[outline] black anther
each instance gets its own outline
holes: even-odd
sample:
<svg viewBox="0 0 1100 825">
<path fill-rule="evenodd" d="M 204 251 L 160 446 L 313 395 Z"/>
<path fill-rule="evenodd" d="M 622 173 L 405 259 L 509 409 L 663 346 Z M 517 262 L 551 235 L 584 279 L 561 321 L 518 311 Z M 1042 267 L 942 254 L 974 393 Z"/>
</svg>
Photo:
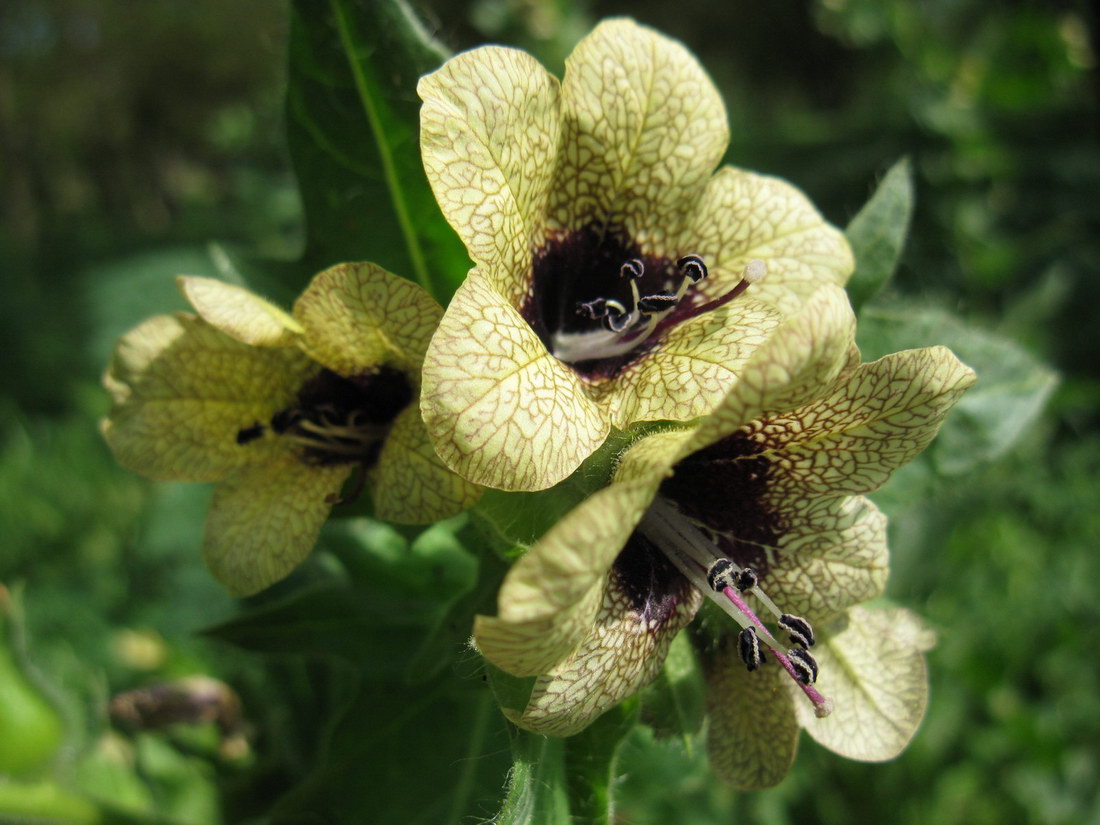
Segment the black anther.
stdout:
<svg viewBox="0 0 1100 825">
<path fill-rule="evenodd" d="M 754 628 L 749 626 L 740 632 L 738 639 L 738 649 L 740 656 L 746 667 L 750 672 L 754 671 L 767 661 L 764 651 Z"/>
<path fill-rule="evenodd" d="M 605 298 L 599 297 L 590 301 L 577 303 L 576 308 L 577 314 L 586 315 L 592 320 L 603 318 L 608 313 L 607 302 Z"/>
<path fill-rule="evenodd" d="M 623 263 L 620 268 L 620 276 L 635 280 L 640 279 L 644 274 L 645 269 L 644 264 L 640 259 L 634 258 Z"/>
<path fill-rule="evenodd" d="M 645 314 L 657 314 L 675 308 L 680 301 L 674 293 L 655 293 L 650 295 L 644 296 L 639 299 L 637 305 L 638 310 Z"/>
<path fill-rule="evenodd" d="M 734 565 L 732 561 L 727 558 L 718 558 L 710 567 L 707 574 L 707 581 L 711 588 L 718 592 L 722 592 L 727 587 L 733 587 L 733 577 Z"/>
<path fill-rule="evenodd" d="M 755 570 L 750 567 L 746 567 L 739 570 L 735 576 L 735 581 L 737 589 L 742 592 L 755 588 L 759 582 L 759 578 Z"/>
<path fill-rule="evenodd" d="M 270 425 L 273 431 L 277 434 L 281 435 L 300 420 L 303 416 L 300 410 L 293 408 L 287 408 L 274 414 L 271 420 Z"/>
<path fill-rule="evenodd" d="M 237 434 L 235 442 L 239 445 L 245 445 L 261 437 L 265 428 L 259 422 L 255 422 L 252 426 L 240 429 Z"/>
<path fill-rule="evenodd" d="M 815 638 L 813 628 L 807 620 L 790 614 L 781 614 L 777 624 L 790 635 L 791 642 L 804 648 L 812 647 L 815 643 Z"/>
<path fill-rule="evenodd" d="M 693 283 L 697 283 L 707 277 L 709 273 L 706 264 L 700 256 L 696 255 L 688 255 L 681 258 L 677 261 L 677 265 L 683 277 L 690 278 Z"/>
<path fill-rule="evenodd" d="M 819 669 L 818 664 L 812 655 L 807 651 L 801 648 L 793 648 L 786 653 L 796 671 L 798 681 L 808 685 L 816 683 Z"/>
<path fill-rule="evenodd" d="M 604 324 L 607 329 L 613 332 L 618 333 L 623 332 L 629 325 L 631 318 L 631 314 L 624 312 L 617 312 L 609 308 L 603 319 Z"/>
</svg>

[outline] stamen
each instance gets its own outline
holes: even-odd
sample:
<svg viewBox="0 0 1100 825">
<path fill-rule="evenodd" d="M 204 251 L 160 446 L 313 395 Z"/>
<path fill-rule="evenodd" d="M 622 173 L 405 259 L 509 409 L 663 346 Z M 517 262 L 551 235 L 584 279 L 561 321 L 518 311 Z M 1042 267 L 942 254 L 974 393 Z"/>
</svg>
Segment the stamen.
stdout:
<svg viewBox="0 0 1100 825">
<path fill-rule="evenodd" d="M 702 258 L 697 255 L 688 255 L 681 258 L 677 261 L 677 266 L 683 276 L 695 284 L 708 277 L 709 272 Z"/>
<path fill-rule="evenodd" d="M 656 293 L 640 298 L 637 303 L 637 308 L 641 313 L 649 315 L 668 311 L 673 309 L 679 304 L 679 297 L 674 293 L 663 292 L 661 293 Z"/>
<path fill-rule="evenodd" d="M 680 514 L 673 504 L 660 496 L 653 501 L 639 525 L 639 531 L 653 542 L 691 583 L 718 605 L 743 628 L 739 638 L 739 651 L 750 670 L 755 670 L 764 660 L 757 661 L 751 650 L 751 641 L 745 633 L 751 629 L 753 639 L 768 646 L 779 663 L 811 701 L 819 718 L 828 715 L 832 706 L 812 685 L 817 679 L 817 662 L 801 646 L 785 652 L 781 644 L 744 600 L 736 588 L 742 583 L 759 598 L 763 595 L 758 586 L 758 577 L 752 568 L 737 569 L 734 561 L 717 555 L 714 546 L 699 529 Z M 813 632 L 806 620 L 780 613 L 788 621 L 779 625 L 790 634 L 798 630 L 809 644 L 813 642 Z"/>
<path fill-rule="evenodd" d="M 733 586 L 735 579 L 735 566 L 731 560 L 723 557 L 715 561 L 710 567 L 707 574 L 707 581 L 713 591 L 720 592 L 727 587 Z"/>
<path fill-rule="evenodd" d="M 265 428 L 256 421 L 252 426 L 240 429 L 237 434 L 235 442 L 239 445 L 245 445 L 261 437 Z"/>
<path fill-rule="evenodd" d="M 754 627 L 748 627 L 741 631 L 738 637 L 738 649 L 742 660 L 750 672 L 755 671 L 767 660 Z"/>
<path fill-rule="evenodd" d="M 577 315 L 587 315 L 588 319 L 595 320 L 603 318 L 607 313 L 607 299 L 599 297 L 587 302 L 578 302 L 576 308 Z"/>
<path fill-rule="evenodd" d="M 786 653 L 798 674 L 797 679 L 803 684 L 808 686 L 814 684 L 817 680 L 819 668 L 816 661 L 809 652 L 801 648 L 792 648 Z"/>
<path fill-rule="evenodd" d="M 721 296 L 693 309 L 689 317 L 693 317 L 719 308 L 743 294 L 750 284 L 758 282 L 765 277 L 767 270 L 765 263 L 758 259 L 753 259 L 746 266 L 742 272 L 741 280 L 733 289 Z"/>
<path fill-rule="evenodd" d="M 636 280 L 640 279 L 644 274 L 645 270 L 644 263 L 639 259 L 635 258 L 624 262 L 620 268 L 620 276 Z"/>
<path fill-rule="evenodd" d="M 752 592 L 770 613 L 778 619 L 785 615 L 767 595 L 759 588 L 756 573 L 750 568 L 746 568 L 742 572 L 749 571 L 753 581 L 750 587 L 738 588 L 744 591 L 751 590 Z"/>
<path fill-rule="evenodd" d="M 274 414 L 270 422 L 270 426 L 275 433 L 281 435 L 302 418 L 302 413 L 298 410 L 293 408 L 289 408 L 280 411 Z"/>
<path fill-rule="evenodd" d="M 350 459 L 359 458 L 363 453 L 363 445 L 351 445 L 322 439 L 312 438 L 291 433 L 287 433 L 283 437 L 290 442 L 324 453 L 332 453 L 346 456 Z"/>
<path fill-rule="evenodd" d="M 737 572 L 734 578 L 735 585 L 738 591 L 743 592 L 756 588 L 760 579 L 754 568 L 746 566 Z"/>
<path fill-rule="evenodd" d="M 603 328 L 574 332 L 558 331 L 552 334 L 550 350 L 556 358 L 567 363 L 613 358 L 626 354 L 668 327 L 723 306 L 743 293 L 751 283 L 758 281 L 766 275 L 766 267 L 763 261 L 754 259 L 745 266 L 740 281 L 724 295 L 694 307 L 682 307 L 682 302 L 690 288 L 709 276 L 709 271 L 701 256 L 690 254 L 677 259 L 676 265 L 681 275 L 681 282 L 675 291 L 662 291 L 644 295 L 640 293 L 639 282 L 645 274 L 645 263 L 637 257 L 620 264 L 619 276 L 629 280 L 631 294 L 629 310 L 621 301 L 603 297 L 576 303 L 576 312 L 593 320 L 601 320 Z"/>
<path fill-rule="evenodd" d="M 608 301 L 609 305 L 613 303 L 622 309 L 616 312 L 610 309 L 604 319 L 604 326 L 610 331 L 617 334 L 622 332 L 633 323 L 634 319 L 633 313 L 627 312 L 618 301 Z"/>
<path fill-rule="evenodd" d="M 816 661 L 808 652 L 798 648 L 791 649 L 784 655 L 777 641 L 732 588 L 727 588 L 723 593 L 737 609 L 749 616 L 761 634 L 779 663 L 800 688 L 814 706 L 815 714 L 818 718 L 823 718 L 831 712 L 833 704 L 812 686 L 817 679 L 818 667 Z"/>
<path fill-rule="evenodd" d="M 804 650 L 815 645 L 814 631 L 809 622 L 802 618 L 788 614 L 782 614 L 778 621 L 779 627 L 788 633 L 792 643 L 801 646 Z"/>
</svg>

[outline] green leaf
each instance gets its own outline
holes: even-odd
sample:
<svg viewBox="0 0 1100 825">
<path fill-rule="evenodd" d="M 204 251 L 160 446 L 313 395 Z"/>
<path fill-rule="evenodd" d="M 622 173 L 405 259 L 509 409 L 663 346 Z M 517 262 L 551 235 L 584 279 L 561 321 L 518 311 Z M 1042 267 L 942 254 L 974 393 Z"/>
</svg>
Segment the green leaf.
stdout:
<svg viewBox="0 0 1100 825">
<path fill-rule="evenodd" d="M 533 544 L 567 513 L 594 492 L 607 484 L 619 456 L 635 438 L 651 429 L 647 424 L 626 432 L 614 431 L 597 451 L 587 458 L 573 474 L 552 488 L 536 492 L 510 492 L 489 489 L 471 512 L 484 531 L 506 556 L 515 555 Z"/>
<path fill-rule="evenodd" d="M 262 604 L 239 617 L 207 630 L 208 634 L 253 651 L 336 657 L 366 670 L 369 679 L 401 678 L 408 667 L 421 676 L 438 671 L 463 652 L 462 644 L 445 644 L 469 633 L 473 622 L 447 629 L 453 632 L 424 649 L 452 609 L 477 583 L 477 562 L 454 536 L 454 524 L 467 521 L 461 516 L 426 528 L 410 538 L 389 525 L 369 519 L 350 519 L 327 524 L 322 545 L 341 561 L 348 580 L 327 580 L 293 591 L 289 596 Z"/>
<path fill-rule="evenodd" d="M 610 825 L 613 808 L 613 782 L 617 755 L 622 741 L 634 727 L 639 703 L 633 698 L 608 711 L 578 735 L 565 739 L 544 736 L 513 728 L 512 742 L 513 764 L 504 805 L 494 822 L 518 825 L 541 825 L 545 823 L 585 823 L 589 825 Z M 500 705 L 521 710 L 525 705 L 535 678 L 521 679 L 512 677 L 489 664 L 487 668 L 493 690 Z"/>
<path fill-rule="evenodd" d="M 270 822 L 288 825 L 314 821 L 337 825 L 360 825 L 364 823 L 401 823 L 405 825 L 451 825 L 479 821 L 497 806 L 501 793 L 501 779 L 508 767 L 506 728 L 482 680 L 463 680 L 452 673 L 431 683 L 411 688 L 388 683 L 366 684 L 344 713 L 335 719 L 328 747 L 313 765 L 308 779 L 275 803 Z"/>
<path fill-rule="evenodd" d="M 566 776 L 571 812 L 575 821 L 592 825 L 611 825 L 613 818 L 613 781 L 618 751 L 624 739 L 634 726 L 639 703 L 636 699 L 630 699 L 605 713 L 581 733 L 566 740 Z"/>
<path fill-rule="evenodd" d="M 296 0 L 293 4 L 287 98 L 288 140 L 306 216 L 306 260 L 316 271 L 341 261 L 369 260 L 424 286 L 445 304 L 470 265 L 461 242 L 446 223 L 435 202 L 421 164 L 418 139 L 419 103 L 414 89 L 420 75 L 437 67 L 447 57 L 443 48 L 433 42 L 402 0 Z"/>
<path fill-rule="evenodd" d="M 341 584 L 322 584 L 296 592 L 288 597 L 252 610 L 239 617 L 206 630 L 205 634 L 253 652 L 321 657 L 336 657 L 365 668 L 376 678 L 397 678 L 401 674 L 418 642 L 428 618 L 423 605 L 406 605 L 407 611 L 399 611 L 376 604 L 362 592 Z"/>
<path fill-rule="evenodd" d="M 477 578 L 469 587 L 456 593 L 452 591 L 450 604 L 425 634 L 406 670 L 406 681 L 415 685 L 437 677 L 441 671 L 467 649 L 475 614 L 492 612 L 495 608 L 495 599 L 507 567 L 481 537 L 480 531 L 470 525 L 457 537 L 465 546 L 477 548 Z"/>
<path fill-rule="evenodd" d="M 868 360 L 898 350 L 935 344 L 947 345 L 965 363 L 977 372 L 977 384 L 967 391 L 949 415 L 939 435 L 925 454 L 937 473 L 951 475 L 969 471 L 1010 451 L 1036 422 L 1058 380 L 1055 372 L 1008 338 L 993 332 L 978 329 L 944 310 L 896 302 L 867 308 L 862 312 L 857 341 Z"/>
<path fill-rule="evenodd" d="M 908 158 L 902 158 L 891 167 L 878 186 L 875 192 L 849 224 L 845 233 L 855 255 L 856 267 L 847 287 L 852 306 L 857 310 L 884 287 L 893 275 L 903 250 L 913 210 L 914 193 L 911 164 Z"/>
<path fill-rule="evenodd" d="M 683 737 L 685 744 L 689 743 L 691 735 L 697 733 L 702 725 L 705 712 L 705 681 L 688 633 L 676 634 L 671 644 L 660 674 L 641 694 L 641 720 L 652 728 L 658 738 L 677 736 Z"/>
<path fill-rule="evenodd" d="M 570 814 L 566 785 L 565 764 L 565 740 L 543 736 L 516 729 L 512 737 L 513 766 L 509 774 L 508 789 L 502 808 L 493 821 L 498 825 L 571 825 L 574 821 Z"/>
</svg>

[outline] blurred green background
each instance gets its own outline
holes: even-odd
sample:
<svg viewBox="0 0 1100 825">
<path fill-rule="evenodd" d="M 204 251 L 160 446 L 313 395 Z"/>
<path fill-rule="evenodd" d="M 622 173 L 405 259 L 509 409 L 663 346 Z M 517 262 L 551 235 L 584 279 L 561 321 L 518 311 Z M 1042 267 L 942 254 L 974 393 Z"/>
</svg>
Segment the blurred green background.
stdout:
<svg viewBox="0 0 1100 825">
<path fill-rule="evenodd" d="M 891 515 L 892 598 L 919 611 L 940 634 L 929 661 L 933 692 L 928 717 L 909 750 L 893 763 L 874 767 L 837 759 L 805 739 L 794 773 L 774 792 L 735 795 L 707 774 L 703 749 L 632 733 L 619 760 L 619 822 L 628 823 L 1100 823 L 1100 602 L 1095 595 L 1100 576 L 1100 323 L 1100 129 L 1096 18 L 1085 2 L 992 3 L 985 0 L 773 0 L 763 3 L 560 0 L 435 0 L 415 4 L 430 29 L 454 51 L 492 40 L 529 48 L 556 72 L 575 41 L 601 16 L 627 13 L 685 41 L 724 92 L 733 132 L 727 162 L 791 179 L 837 224 L 846 225 L 895 159 L 911 156 L 918 191 L 912 234 L 896 279 L 861 317 L 861 344 L 871 357 L 898 346 L 944 343 L 981 357 L 991 336 L 1015 342 L 1012 350 L 988 348 L 1001 374 L 985 408 L 1009 410 L 973 460 L 955 461 L 948 443 L 876 497 Z M 322 668 L 289 651 L 248 652 L 199 631 L 234 617 L 240 607 L 207 575 L 198 553 L 206 489 L 148 483 L 114 466 L 95 429 L 107 403 L 97 381 L 115 338 L 148 314 L 184 308 L 171 280 L 176 273 L 227 275 L 227 250 L 290 260 L 303 244 L 303 216 L 282 133 L 288 8 L 270 0 L 7 0 L 0 8 L 0 344 L 8 354 L 0 417 L 0 584 L 0 754 L 20 740 L 21 759 L 0 757 L 0 821 L 239 823 L 262 815 L 288 788 L 309 787 L 321 741 L 347 699 L 339 667 Z M 241 695 L 251 745 L 229 754 L 218 730 L 128 733 L 107 719 L 108 697 L 153 681 L 198 673 L 224 679 Z M 305 580 L 341 563 L 338 547 L 317 555 Z M 899 333 L 896 316 L 920 319 Z"/>
</svg>

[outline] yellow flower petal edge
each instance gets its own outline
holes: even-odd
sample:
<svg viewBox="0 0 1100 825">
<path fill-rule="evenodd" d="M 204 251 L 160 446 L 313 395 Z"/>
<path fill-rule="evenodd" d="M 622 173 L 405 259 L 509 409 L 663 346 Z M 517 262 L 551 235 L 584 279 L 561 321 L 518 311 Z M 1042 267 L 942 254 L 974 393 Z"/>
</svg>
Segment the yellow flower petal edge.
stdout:
<svg viewBox="0 0 1100 825">
<path fill-rule="evenodd" d="M 794 703 L 799 722 L 817 742 L 843 756 L 862 761 L 884 761 L 895 757 L 905 748 L 917 730 L 927 707 L 928 680 L 923 653 L 933 645 L 934 637 L 911 612 L 900 608 L 859 608 L 852 609 L 838 631 L 825 631 L 814 652 L 821 666 L 819 685 L 822 691 L 833 698 L 835 706 L 829 717 L 819 720 L 801 702 Z"/>
<path fill-rule="evenodd" d="M 305 465 L 288 454 L 275 463 L 247 467 L 217 484 L 206 520 L 203 550 L 205 560 L 212 573 L 236 596 L 250 595 L 285 577 L 309 555 L 342 484 L 352 470 L 348 465 L 321 467 Z"/>
<path fill-rule="evenodd" d="M 533 57 L 519 50 L 490 46 L 455 56 L 440 69 L 422 78 L 417 90 L 424 103 L 421 112 L 421 142 L 426 174 L 445 217 L 464 241 L 474 262 L 501 276 L 495 287 L 514 305 L 522 299 L 527 284 L 520 274 L 527 270 L 537 230 L 541 228 L 560 138 L 559 83 Z"/>
<path fill-rule="evenodd" d="M 725 150 L 729 136 L 725 106 L 714 85 L 692 54 L 680 43 L 623 17 L 604 21 L 579 42 L 567 61 L 561 96 L 565 130 L 560 163 L 552 185 L 549 209 L 553 228 L 572 228 L 593 221 L 601 225 L 619 221 L 640 246 L 663 246 L 683 228 L 698 197 Z"/>
<path fill-rule="evenodd" d="M 754 791 L 774 786 L 785 777 L 794 761 L 798 746 L 799 724 L 793 708 L 806 700 L 788 693 L 786 676 L 777 667 L 749 674 L 734 648 L 731 639 L 711 657 L 708 669 L 707 716 L 709 720 L 707 747 L 711 767 L 722 780 L 738 790 Z"/>
<path fill-rule="evenodd" d="M 855 328 L 855 318 L 845 293 L 838 286 L 822 286 L 758 348 L 745 366 L 737 384 L 704 420 L 692 439 L 682 447 L 682 457 L 735 432 L 765 412 L 790 408 L 806 401 L 830 383 L 847 363 Z"/>
<path fill-rule="evenodd" d="M 437 451 L 448 466 L 474 483 L 502 489 L 522 490 L 545 489 L 565 478 L 606 439 L 610 427 L 593 401 L 586 396 L 576 375 L 547 353 L 540 340 L 512 307 L 503 302 L 475 270 L 460 287 L 434 335 L 424 365 L 421 410 Z"/>
<path fill-rule="evenodd" d="M 244 288 L 211 278 L 192 276 L 180 276 L 176 281 L 184 296 L 197 312 L 207 323 L 240 342 L 254 346 L 282 347 L 295 345 L 302 329 L 295 319 L 278 307 Z"/>
<path fill-rule="evenodd" d="M 790 612 L 803 617 L 815 625 L 825 622 L 847 608 L 882 595 L 888 575 L 888 555 L 886 535 L 886 518 L 870 500 L 862 497 L 836 497 L 812 501 L 796 500 L 786 505 L 779 514 L 786 528 L 776 549 L 775 563 L 769 575 L 769 585 L 783 593 L 785 608 Z"/>
<path fill-rule="evenodd" d="M 434 451 L 417 407 L 414 403 L 400 413 L 393 424 L 379 456 L 378 463 L 370 474 L 376 516 L 381 519 L 406 524 L 424 524 L 452 516 L 472 506 L 480 497 L 482 489 L 450 471 Z"/>
<path fill-rule="evenodd" d="M 849 245 L 842 232 L 829 224 L 800 190 L 784 180 L 731 167 L 722 167 L 710 181 L 681 243 L 688 245 L 705 260 L 716 277 L 699 285 L 701 292 L 715 297 L 724 280 L 721 276 L 738 274 L 753 258 L 765 262 L 768 274 L 751 288 L 751 297 L 774 306 L 785 314 L 791 314 L 823 284 L 845 285 L 854 268 L 854 259 Z"/>
<path fill-rule="evenodd" d="M 706 414 L 722 400 L 743 370 L 748 359 L 780 322 L 779 314 L 762 303 L 749 300 L 735 303 L 714 312 L 700 316 L 673 328 L 652 355 L 625 369 L 616 380 L 594 389 L 593 393 L 609 412 L 612 424 L 619 429 L 625 429 L 635 422 L 667 420 L 686 421 Z"/>
<path fill-rule="evenodd" d="M 662 666 L 672 639 L 694 616 L 701 600 L 698 592 L 688 589 L 687 598 L 677 603 L 671 614 L 650 622 L 634 603 L 631 595 L 613 574 L 608 580 L 599 609 L 585 638 L 568 658 L 537 679 L 527 704 L 522 713 L 505 711 L 511 720 L 523 728 L 548 735 L 570 736 L 580 732 L 602 713 L 635 693 L 654 678 Z"/>
<path fill-rule="evenodd" d="M 769 419 L 770 433 L 753 434 L 784 473 L 769 493 L 776 500 L 817 495 L 862 494 L 877 490 L 899 466 L 903 466 L 924 450 L 938 432 L 947 412 L 976 380 L 974 372 L 943 346 L 894 353 L 877 361 L 860 365 L 845 376 L 832 391 L 811 403 Z"/>
<path fill-rule="evenodd" d="M 653 483 L 617 484 L 595 493 L 554 526 L 537 545 L 520 558 L 506 576 L 498 595 L 498 616 L 477 616 L 474 637 L 478 650 L 497 666 L 517 676 L 543 675 L 573 653 L 587 635 L 603 604 L 608 570 L 648 504 L 653 492 Z"/>
<path fill-rule="evenodd" d="M 275 411 L 289 402 L 305 377 L 317 368 L 305 356 L 293 349 L 261 349 L 243 344 L 196 317 L 183 314 L 150 318 L 120 339 L 103 379 L 115 405 L 101 426 L 106 441 L 122 465 L 157 480 L 216 481 L 248 464 L 271 456 L 269 444 L 255 444 L 247 451 L 235 441 L 238 430 L 254 421 L 267 421 Z"/>
<path fill-rule="evenodd" d="M 418 380 L 420 368 L 431 336 L 443 314 L 442 307 L 419 286 L 399 277 L 372 263 L 348 263 L 333 266 L 317 275 L 294 305 L 293 314 L 303 330 L 302 347 L 313 359 L 341 375 L 356 374 L 368 366 L 391 366 L 405 372 L 415 384 Z"/>
</svg>

